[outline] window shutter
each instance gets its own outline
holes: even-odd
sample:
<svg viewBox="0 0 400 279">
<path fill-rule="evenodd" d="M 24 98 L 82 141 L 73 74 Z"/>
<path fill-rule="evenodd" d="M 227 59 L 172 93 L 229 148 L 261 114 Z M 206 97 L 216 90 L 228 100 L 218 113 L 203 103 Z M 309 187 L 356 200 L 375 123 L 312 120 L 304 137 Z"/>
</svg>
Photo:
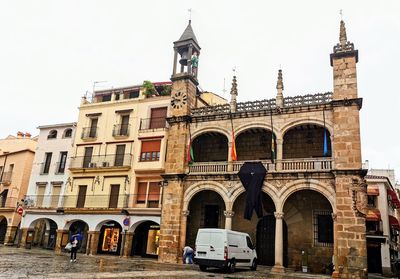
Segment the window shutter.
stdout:
<svg viewBox="0 0 400 279">
<path fill-rule="evenodd" d="M 137 198 L 137 202 L 145 202 L 146 198 L 147 186 L 147 182 L 140 182 L 139 184 L 138 182 Z"/>
<path fill-rule="evenodd" d="M 161 140 L 157 140 L 153 141 L 142 141 L 141 153 L 148 152 L 159 152 L 160 150 L 161 144 Z"/>
<path fill-rule="evenodd" d="M 151 182 L 149 186 L 149 190 L 148 201 L 159 201 L 160 193 L 160 189 L 159 182 Z"/>
</svg>

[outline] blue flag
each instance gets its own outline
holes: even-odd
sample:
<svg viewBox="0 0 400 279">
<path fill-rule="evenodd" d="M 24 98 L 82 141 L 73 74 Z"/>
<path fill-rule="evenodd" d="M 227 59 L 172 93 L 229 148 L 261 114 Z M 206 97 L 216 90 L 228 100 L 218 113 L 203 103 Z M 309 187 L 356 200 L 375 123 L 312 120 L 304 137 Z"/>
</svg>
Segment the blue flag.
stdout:
<svg viewBox="0 0 400 279">
<path fill-rule="evenodd" d="M 323 155 L 325 158 L 328 154 L 328 145 L 327 132 L 325 128 L 324 133 L 324 142 L 323 151 Z"/>
</svg>

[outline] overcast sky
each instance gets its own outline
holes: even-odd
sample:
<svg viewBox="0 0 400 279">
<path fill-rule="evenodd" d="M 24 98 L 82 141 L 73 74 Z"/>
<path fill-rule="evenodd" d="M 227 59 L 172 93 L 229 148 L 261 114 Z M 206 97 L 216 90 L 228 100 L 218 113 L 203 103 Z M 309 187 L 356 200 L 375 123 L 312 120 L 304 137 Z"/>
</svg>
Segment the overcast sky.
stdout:
<svg viewBox="0 0 400 279">
<path fill-rule="evenodd" d="M 329 55 L 338 41 L 340 16 L 338 11 L 343 8 L 343 18 L 346 23 L 348 38 L 359 51 L 358 76 L 359 96 L 364 99 L 361 114 L 361 131 L 363 160 L 368 160 L 372 168 L 395 168 L 398 178 L 400 174 L 399 116 L 400 100 L 399 84 L 400 76 L 400 1 L 295 1 L 214 1 L 150 1 L 84 1 L 80 0 L 52 1 L 0 1 L 0 83 L 1 89 L 0 138 L 21 131 L 37 134 L 36 126 L 41 125 L 77 121 L 80 98 L 88 91 L 92 91 L 94 81 L 108 81 L 98 85 L 97 89 L 139 84 L 144 80 L 168 81 L 172 71 L 173 52 L 172 43 L 180 37 L 188 22 L 188 9 L 192 7 L 192 26 L 202 49 L 199 66 L 199 79 L 202 89 L 224 95 L 228 99 L 233 67 L 237 67 L 239 101 L 255 100 L 275 97 L 277 72 L 280 64 L 283 70 L 285 96 L 333 91 L 332 69 L 329 63 Z M 225 77 L 227 93 L 223 93 Z"/>
</svg>

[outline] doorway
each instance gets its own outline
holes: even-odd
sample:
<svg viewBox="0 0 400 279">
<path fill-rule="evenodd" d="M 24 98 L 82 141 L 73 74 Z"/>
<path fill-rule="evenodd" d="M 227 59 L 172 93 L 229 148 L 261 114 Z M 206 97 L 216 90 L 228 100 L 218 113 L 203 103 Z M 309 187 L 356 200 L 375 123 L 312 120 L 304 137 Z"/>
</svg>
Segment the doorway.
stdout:
<svg viewBox="0 0 400 279">
<path fill-rule="evenodd" d="M 219 205 L 205 205 L 204 210 L 204 228 L 218 228 L 219 226 L 219 214 L 220 212 Z"/>
</svg>

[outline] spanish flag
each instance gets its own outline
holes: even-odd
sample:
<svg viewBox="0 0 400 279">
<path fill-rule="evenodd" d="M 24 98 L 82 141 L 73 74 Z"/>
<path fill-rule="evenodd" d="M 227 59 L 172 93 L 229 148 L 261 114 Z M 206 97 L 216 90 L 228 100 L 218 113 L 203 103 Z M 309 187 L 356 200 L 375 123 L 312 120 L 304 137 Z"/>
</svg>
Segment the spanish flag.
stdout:
<svg viewBox="0 0 400 279">
<path fill-rule="evenodd" d="M 194 154 L 193 150 L 192 143 L 191 135 L 190 135 L 188 147 L 187 158 L 189 164 L 193 163 L 194 161 Z"/>
<path fill-rule="evenodd" d="M 232 142 L 231 155 L 232 161 L 237 161 L 237 155 L 236 151 L 235 138 L 233 128 L 232 131 Z"/>
</svg>

